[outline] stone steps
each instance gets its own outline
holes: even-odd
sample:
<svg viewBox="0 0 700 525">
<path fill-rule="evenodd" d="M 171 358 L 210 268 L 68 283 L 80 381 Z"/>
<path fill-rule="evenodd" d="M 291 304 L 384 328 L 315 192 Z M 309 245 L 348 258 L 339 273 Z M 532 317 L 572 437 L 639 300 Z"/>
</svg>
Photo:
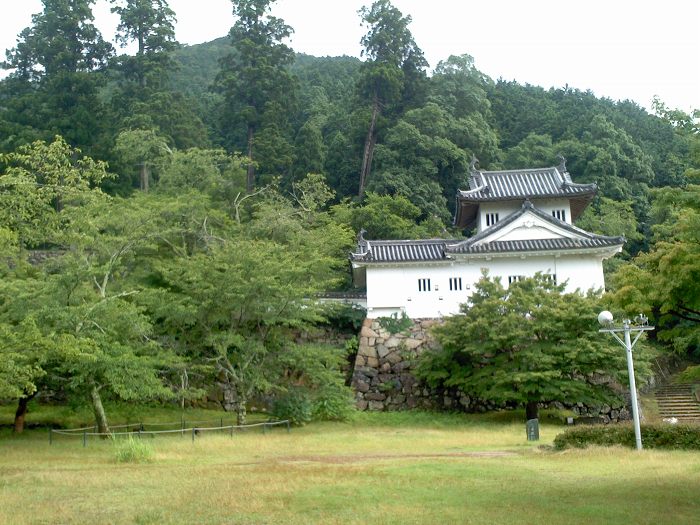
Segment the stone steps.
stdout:
<svg viewBox="0 0 700 525">
<path fill-rule="evenodd" d="M 700 422 L 700 404 L 693 393 L 691 384 L 672 384 L 657 388 L 655 393 L 660 417 L 664 419 L 675 418 L 684 422 L 692 422 L 696 421 Z"/>
</svg>

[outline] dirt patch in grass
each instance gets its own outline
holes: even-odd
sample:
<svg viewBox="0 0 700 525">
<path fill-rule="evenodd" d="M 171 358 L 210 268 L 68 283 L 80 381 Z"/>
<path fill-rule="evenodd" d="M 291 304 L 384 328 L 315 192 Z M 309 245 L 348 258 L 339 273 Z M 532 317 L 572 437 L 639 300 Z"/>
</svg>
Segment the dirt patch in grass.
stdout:
<svg viewBox="0 0 700 525">
<path fill-rule="evenodd" d="M 320 455 L 288 456 L 275 459 L 279 462 L 315 462 L 331 464 L 342 464 L 364 462 L 379 460 L 423 459 L 450 458 L 498 458 L 518 455 L 514 452 L 506 451 L 483 451 L 481 452 L 430 453 L 422 454 L 387 454 L 355 455 Z"/>
</svg>

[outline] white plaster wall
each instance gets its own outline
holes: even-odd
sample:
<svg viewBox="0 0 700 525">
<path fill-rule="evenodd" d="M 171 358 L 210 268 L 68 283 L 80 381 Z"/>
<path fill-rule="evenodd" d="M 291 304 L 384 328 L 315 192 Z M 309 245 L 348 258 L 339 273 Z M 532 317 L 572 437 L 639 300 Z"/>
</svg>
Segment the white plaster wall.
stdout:
<svg viewBox="0 0 700 525">
<path fill-rule="evenodd" d="M 435 318 L 459 312 L 459 305 L 467 300 L 471 290 L 471 284 L 479 278 L 479 266 L 447 263 L 443 265 L 420 266 L 416 265 L 406 265 L 399 267 L 380 267 L 369 265 L 367 269 L 367 299 L 368 317 L 375 318 L 403 311 L 411 318 Z M 449 291 L 449 281 L 450 277 L 462 277 L 463 291 Z M 418 279 L 429 278 L 431 282 L 431 292 L 421 292 L 418 288 Z"/>
<path fill-rule="evenodd" d="M 458 313 L 460 304 L 466 302 L 481 274 L 481 268 L 487 268 L 491 277 L 500 277 L 503 285 L 508 287 L 508 277 L 512 275 L 532 276 L 537 272 L 556 274 L 559 284 L 569 279 L 565 291 L 570 292 L 579 289 L 585 292 L 590 288 L 604 288 L 604 282 L 601 257 L 588 255 L 555 257 L 547 256 L 504 257 L 491 259 L 473 259 L 437 265 L 406 265 L 391 267 L 382 267 L 371 265 L 367 266 L 367 299 L 368 317 L 375 318 L 403 312 L 410 318 L 437 318 Z M 450 277 L 462 277 L 462 291 L 449 291 L 449 281 Z M 427 278 L 431 280 L 431 292 L 418 292 L 418 279 Z"/>
<path fill-rule="evenodd" d="M 564 209 L 566 212 L 566 222 L 571 224 L 571 216 L 570 201 L 566 197 L 561 199 L 536 199 L 532 200 L 533 205 L 551 216 L 552 211 L 558 209 Z"/>
<path fill-rule="evenodd" d="M 496 241 L 526 240 L 535 239 L 548 239 L 577 236 L 561 227 L 555 225 L 530 212 L 527 212 L 510 224 L 479 242 L 482 243 Z"/>
<path fill-rule="evenodd" d="M 479 209 L 477 227 L 477 234 L 487 228 L 486 223 L 486 214 L 491 213 L 499 213 L 499 220 L 502 220 L 512 213 L 518 210 L 522 207 L 522 200 L 517 201 L 497 202 L 488 202 L 480 204 Z"/>
<path fill-rule="evenodd" d="M 522 206 L 523 199 L 515 201 L 499 202 L 490 202 L 482 203 L 479 210 L 477 228 L 477 234 L 486 228 L 486 213 L 499 213 L 499 220 L 502 220 L 512 213 L 520 209 Z M 533 205 L 549 215 L 556 209 L 564 209 L 566 212 L 566 222 L 571 224 L 571 213 L 569 200 L 565 198 L 559 199 L 536 199 L 532 200 Z"/>
<path fill-rule="evenodd" d="M 585 294 L 591 288 L 596 290 L 600 289 L 604 291 L 605 285 L 602 261 L 602 256 L 589 256 L 587 257 L 570 255 L 568 256 L 562 256 L 556 260 L 557 266 L 557 270 L 558 282 L 562 283 L 568 279 L 566 290 L 571 291 L 579 290 Z"/>
</svg>

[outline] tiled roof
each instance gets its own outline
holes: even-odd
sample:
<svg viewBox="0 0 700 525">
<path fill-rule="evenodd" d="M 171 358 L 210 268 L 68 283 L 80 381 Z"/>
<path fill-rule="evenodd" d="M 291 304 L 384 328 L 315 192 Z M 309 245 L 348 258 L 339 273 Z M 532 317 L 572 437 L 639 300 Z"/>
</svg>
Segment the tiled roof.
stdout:
<svg viewBox="0 0 700 525">
<path fill-rule="evenodd" d="M 566 222 L 558 219 L 533 206 L 530 201 L 526 199 L 520 210 L 511 214 L 501 221 L 468 239 L 446 247 L 446 253 L 487 253 L 528 251 L 537 250 L 587 248 L 591 248 L 622 245 L 625 241 L 624 237 L 611 237 L 594 234 L 581 229 Z M 527 212 L 531 213 L 552 224 L 576 235 L 578 239 L 565 238 L 518 241 L 496 241 L 485 243 L 480 242 L 512 223 Z M 549 244 L 551 247 L 534 248 L 535 243 Z M 524 248 L 527 244 L 530 248 Z"/>
<path fill-rule="evenodd" d="M 358 246 L 358 253 L 351 254 L 351 260 L 359 262 L 404 262 L 427 261 L 439 261 L 445 259 L 444 250 L 446 241 L 441 239 L 419 240 L 385 240 L 369 241 L 362 239 Z"/>
<path fill-rule="evenodd" d="M 622 243 L 616 238 L 609 238 L 600 236 L 592 239 L 580 239 L 562 238 L 530 240 L 504 241 L 497 241 L 476 245 L 469 246 L 458 253 L 496 253 L 545 251 L 589 248 L 612 247 Z"/>
<path fill-rule="evenodd" d="M 513 199 L 545 197 L 571 197 L 583 194 L 596 193 L 596 184 L 578 184 L 573 182 L 568 172 L 559 170 L 559 166 L 546 168 L 496 171 L 473 171 L 469 180 L 470 190 L 458 191 L 458 199 L 463 199 L 471 201 L 489 201 Z"/>
<path fill-rule="evenodd" d="M 476 221 L 480 203 L 487 202 L 550 198 L 569 198 L 572 219 L 578 218 L 594 196 L 597 188 L 595 184 L 579 184 L 573 182 L 566 168 L 565 159 L 561 157 L 559 166 L 542 168 L 493 171 L 476 170 L 477 159 L 473 158 L 469 183 L 470 190 L 457 191 L 457 203 L 454 224 L 462 228 L 471 227 Z"/>
<path fill-rule="evenodd" d="M 419 240 L 391 240 L 369 241 L 359 236 L 357 252 L 350 255 L 352 262 L 365 263 L 410 262 L 425 262 L 449 260 L 451 254 L 517 253 L 564 250 L 591 249 L 621 246 L 625 241 L 624 237 L 612 237 L 593 234 L 558 219 L 534 207 L 529 201 L 525 201 L 521 209 L 513 213 L 493 226 L 466 240 L 445 240 L 441 239 Z M 528 211 L 560 228 L 575 234 L 577 238 L 565 238 L 480 242 L 519 218 Z"/>
</svg>

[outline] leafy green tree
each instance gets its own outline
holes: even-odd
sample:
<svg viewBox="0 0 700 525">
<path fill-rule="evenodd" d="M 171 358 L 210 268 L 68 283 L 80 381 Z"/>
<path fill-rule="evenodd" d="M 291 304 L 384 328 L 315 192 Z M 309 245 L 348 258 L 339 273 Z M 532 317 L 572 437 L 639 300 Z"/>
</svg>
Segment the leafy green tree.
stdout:
<svg viewBox="0 0 700 525">
<path fill-rule="evenodd" d="M 0 308 L 0 315 L 3 319 L 0 323 L 0 396 L 4 399 L 17 399 L 18 403 L 14 423 L 14 433 L 22 433 L 24 429 L 24 422 L 29 401 L 38 393 L 42 380 L 46 374 L 45 364 L 54 348 L 55 343 L 52 338 L 41 333 L 33 319 L 28 317 L 16 324 L 7 323 L 3 305 Z M 6 281 L 1 287 L 5 288 Z M 6 292 L 7 288 L 1 291 Z"/>
<path fill-rule="evenodd" d="M 293 51 L 282 42 L 289 37 L 293 30 L 280 19 L 267 14 L 274 0 L 232 0 L 234 16 L 238 18 L 230 32 L 231 43 L 234 49 L 228 56 L 221 60 L 221 69 L 216 81 L 218 88 L 224 97 L 223 128 L 228 145 L 244 146 L 248 158 L 247 190 L 250 194 L 255 186 L 255 137 L 265 112 L 271 110 L 270 103 L 276 103 L 275 108 L 288 108 L 294 97 L 296 85 L 287 67 L 294 59 Z M 244 139 L 240 140 L 239 125 L 245 130 Z"/>
<path fill-rule="evenodd" d="M 177 195 L 197 190 L 211 197 L 233 215 L 232 207 L 236 197 L 245 192 L 246 160 L 237 155 L 229 155 L 222 149 L 209 149 L 191 148 L 184 151 L 173 150 L 168 162 L 162 166 L 158 183 L 158 191 Z"/>
<path fill-rule="evenodd" d="M 155 84 L 156 88 L 162 88 L 162 82 L 167 77 L 168 71 L 174 68 L 175 64 L 170 53 L 179 46 L 175 38 L 174 25 L 176 21 L 174 12 L 169 6 L 167 0 L 109 0 L 113 4 L 112 11 L 120 16 L 120 22 L 117 28 L 117 41 L 125 46 L 133 42 L 137 43 L 136 55 L 132 56 L 124 55 L 119 58 L 119 66 L 126 78 L 135 82 L 140 90 L 145 90 L 148 84 Z"/>
<path fill-rule="evenodd" d="M 366 196 L 365 202 L 361 205 L 344 203 L 334 206 L 332 210 L 336 221 L 342 224 L 346 224 L 356 232 L 362 229 L 366 230 L 368 239 L 400 239 L 444 237 L 446 232 L 441 221 L 433 217 L 429 217 L 418 223 L 422 211 L 405 197 L 400 195 L 380 195 L 369 192 Z"/>
<path fill-rule="evenodd" d="M 319 126 L 315 125 L 312 120 L 308 120 L 298 131 L 295 141 L 295 148 L 294 177 L 297 181 L 309 173 L 323 173 L 327 148 L 324 143 L 322 131 Z"/>
<path fill-rule="evenodd" d="M 624 236 L 627 240 L 636 241 L 641 241 L 644 235 L 638 231 L 638 222 L 634 212 L 632 201 L 617 201 L 604 197 L 599 197 L 587 208 L 577 222 L 577 226 L 593 233 L 610 236 Z"/>
<path fill-rule="evenodd" d="M 453 201 L 456 190 L 466 184 L 469 163 L 466 151 L 452 141 L 461 139 L 461 124 L 435 103 L 428 103 L 423 107 L 407 111 L 404 115 L 393 127 L 386 131 L 384 142 L 376 147 L 376 165 L 374 179 L 367 185 L 370 191 L 382 194 L 394 194 L 403 195 L 422 210 L 421 220 L 433 216 L 446 225 L 451 221 L 447 203 Z"/>
<path fill-rule="evenodd" d="M 0 156 L 0 162 L 8 167 L 0 175 L 0 221 L 10 233 L 18 248 L 34 247 L 53 242 L 58 232 L 65 226 L 66 216 L 60 213 L 66 208 L 79 206 L 99 193 L 92 191 L 109 178 L 105 163 L 82 156 L 80 150 L 72 148 L 59 136 L 50 144 L 40 141 L 20 147 L 16 152 Z"/>
<path fill-rule="evenodd" d="M 7 86 L 13 90 L 7 94 L 10 115 L 5 117 L 22 127 L 43 131 L 39 136 L 44 139 L 60 133 L 73 145 L 82 147 L 86 151 L 90 151 L 103 128 L 103 108 L 97 93 L 102 78 L 94 72 L 104 69 L 113 47 L 103 40 L 99 32 L 92 23 L 93 19 L 91 7 L 95 0 L 42 0 L 43 11 L 32 16 L 32 25 L 19 33 L 17 47 L 7 51 L 7 59 L 2 67 L 13 70 L 11 77 L 15 80 Z M 19 100 L 13 100 L 16 94 Z"/>
<path fill-rule="evenodd" d="M 440 350 L 422 354 L 417 373 L 433 387 L 458 388 L 475 398 L 525 406 L 527 419 L 537 418 L 539 403 L 562 402 L 604 403 L 616 398 L 608 385 L 597 385 L 590 381 L 596 374 L 617 377 L 625 370 L 624 355 L 598 334 L 595 316 L 600 304 L 592 295 L 584 296 L 579 293 L 563 293 L 564 284 L 557 285 L 542 274 L 512 284 L 506 290 L 497 279 L 491 279 L 485 274 L 478 282 L 468 303 L 462 305 L 461 314 L 448 318 L 434 332 L 441 346 Z"/>
<path fill-rule="evenodd" d="M 363 24 L 369 29 L 360 41 L 363 47 L 362 53 L 367 59 L 362 69 L 359 87 L 360 95 L 370 101 L 371 111 L 363 152 L 358 195 L 362 200 L 370 175 L 374 150 L 377 140 L 378 120 L 383 109 L 393 105 L 400 104 L 409 86 L 425 75 L 427 64 L 408 27 L 411 21 L 411 16 L 405 16 L 387 0 L 377 0 L 369 8 L 365 6 L 359 11 Z"/>
<path fill-rule="evenodd" d="M 558 153 L 555 149 L 550 135 L 542 135 L 534 133 L 530 133 L 521 141 L 516 145 L 508 150 L 504 156 L 504 164 L 507 169 L 517 169 L 525 167 L 537 167 L 550 165 L 556 157 Z"/>
<path fill-rule="evenodd" d="M 239 424 L 245 423 L 247 402 L 254 393 L 269 393 L 281 385 L 284 371 L 280 361 L 293 347 L 293 333 L 323 319 L 321 307 L 313 297 L 338 282 L 352 235 L 348 228 L 340 228 L 324 216 L 319 207 L 330 196 L 318 180 L 308 180 L 297 192 L 299 208 L 274 191 L 255 205 L 251 219 L 228 229 L 222 229 L 218 236 L 209 238 L 206 249 L 183 258 L 162 261 L 158 267 L 162 289 L 153 296 L 152 307 L 169 332 L 184 340 L 191 356 L 198 361 L 212 365 L 229 392 L 229 402 L 235 407 Z"/>
<path fill-rule="evenodd" d="M 130 172 L 134 167 L 138 168 L 140 189 L 145 192 L 149 191 L 152 169 L 167 163 L 172 152 L 165 138 L 159 135 L 156 131 L 149 129 L 124 130 L 117 136 L 114 150 L 122 163 L 128 167 Z"/>
<path fill-rule="evenodd" d="M 652 227 L 653 233 L 652 243 L 648 253 L 640 253 L 630 264 L 620 267 L 612 278 L 613 292 L 610 298 L 614 305 L 631 315 L 641 312 L 652 312 L 651 318 L 659 327 L 658 339 L 671 344 L 678 353 L 698 353 L 700 346 L 700 207 L 700 185 L 691 184 L 684 188 L 667 188 L 655 190 L 652 213 L 658 223 Z"/>
</svg>

